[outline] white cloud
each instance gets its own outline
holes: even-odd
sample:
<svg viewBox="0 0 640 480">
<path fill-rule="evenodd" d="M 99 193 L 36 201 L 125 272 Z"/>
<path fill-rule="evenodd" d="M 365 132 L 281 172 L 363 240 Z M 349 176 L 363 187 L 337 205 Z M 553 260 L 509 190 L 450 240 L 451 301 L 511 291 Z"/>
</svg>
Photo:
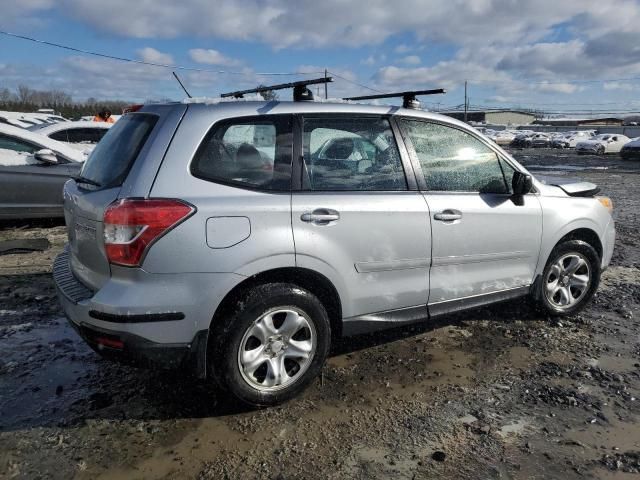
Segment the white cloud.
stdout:
<svg viewBox="0 0 640 480">
<path fill-rule="evenodd" d="M 187 0 L 177 3 L 172 0 L 111 0 L 107 2 L 88 2 L 84 0 L 59 0 L 65 11 L 99 29 L 133 37 L 152 37 L 171 38 L 186 35 L 194 35 L 240 40 L 257 40 L 278 48 L 289 47 L 304 48 L 338 44 L 356 46 L 380 44 L 392 35 L 410 33 L 420 40 L 427 39 L 459 45 L 500 44 L 505 45 L 542 40 L 555 26 L 574 20 L 601 33 L 612 31 L 639 31 L 637 4 L 631 0 L 563 0 L 539 0 L 535 2 L 500 0 L 402 0 L 395 2 L 376 0 L 345 2 L 341 0 L 301 0 L 294 5 L 285 0 L 221 0 L 212 3 L 208 0 Z"/>
<path fill-rule="evenodd" d="M 611 82 L 605 82 L 603 85 L 603 89 L 607 91 L 624 91 L 628 92 L 630 91 L 637 90 L 638 87 L 636 85 L 626 82 L 616 81 Z"/>
<path fill-rule="evenodd" d="M 412 48 L 405 44 L 401 44 L 396 47 L 395 46 L 394 52 L 400 54 L 402 54 L 410 52 L 412 50 Z"/>
<path fill-rule="evenodd" d="M 240 60 L 229 58 L 218 51 L 213 49 L 206 49 L 198 48 L 189 50 L 189 55 L 192 60 L 198 63 L 205 64 L 229 67 L 234 66 L 238 66 L 242 64 Z"/>
<path fill-rule="evenodd" d="M 400 59 L 400 63 L 402 63 L 408 65 L 418 65 L 422 62 L 421 61 L 420 57 L 416 55 L 410 55 Z"/>
<path fill-rule="evenodd" d="M 138 50 L 137 53 L 141 60 L 147 62 L 161 64 L 170 65 L 174 64 L 174 59 L 170 54 L 161 52 L 151 47 L 147 47 Z"/>
<path fill-rule="evenodd" d="M 370 55 L 365 59 L 364 59 L 360 62 L 362 65 L 371 66 L 375 65 L 377 62 L 377 60 L 374 55 Z"/>
</svg>

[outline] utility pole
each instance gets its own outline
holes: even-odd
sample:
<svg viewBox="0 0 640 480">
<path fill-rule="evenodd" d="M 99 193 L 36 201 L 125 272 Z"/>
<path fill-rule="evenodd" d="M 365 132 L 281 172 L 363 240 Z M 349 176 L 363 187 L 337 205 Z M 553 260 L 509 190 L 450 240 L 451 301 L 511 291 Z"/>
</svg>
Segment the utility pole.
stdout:
<svg viewBox="0 0 640 480">
<path fill-rule="evenodd" d="M 326 82 L 324 83 L 325 95 L 325 99 L 328 99 L 328 83 Z M 324 74 L 325 79 L 327 78 L 328 74 L 327 70 L 325 67 Z"/>
<path fill-rule="evenodd" d="M 467 122 L 467 114 L 468 106 L 467 87 L 467 82 L 465 79 L 464 90 L 464 94 L 465 98 L 464 103 L 464 122 Z"/>
</svg>

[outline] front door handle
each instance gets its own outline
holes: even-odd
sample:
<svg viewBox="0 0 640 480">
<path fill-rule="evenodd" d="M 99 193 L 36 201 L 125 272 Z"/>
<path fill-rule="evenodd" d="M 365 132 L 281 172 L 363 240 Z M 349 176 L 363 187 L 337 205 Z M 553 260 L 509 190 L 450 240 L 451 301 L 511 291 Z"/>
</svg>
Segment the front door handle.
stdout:
<svg viewBox="0 0 640 480">
<path fill-rule="evenodd" d="M 301 215 L 301 220 L 305 222 L 312 223 L 320 225 L 325 225 L 333 221 L 336 221 L 340 219 L 339 212 L 329 209 L 316 209 L 312 212 L 306 212 Z"/>
<path fill-rule="evenodd" d="M 434 215 L 434 220 L 449 222 L 462 219 L 462 214 L 459 210 L 447 209 Z"/>
</svg>

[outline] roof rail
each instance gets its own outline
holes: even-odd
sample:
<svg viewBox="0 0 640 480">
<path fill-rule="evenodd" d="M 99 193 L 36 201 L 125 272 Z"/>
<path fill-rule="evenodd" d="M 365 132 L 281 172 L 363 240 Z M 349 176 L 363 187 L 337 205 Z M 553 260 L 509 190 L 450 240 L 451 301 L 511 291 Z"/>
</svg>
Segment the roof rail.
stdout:
<svg viewBox="0 0 640 480">
<path fill-rule="evenodd" d="M 220 97 L 225 98 L 231 97 L 238 98 L 243 98 L 245 94 L 260 93 L 269 91 L 293 88 L 293 101 L 308 101 L 313 100 L 313 94 L 307 87 L 308 85 L 321 84 L 333 82 L 333 77 L 321 77 L 323 78 L 311 79 L 288 83 L 269 86 L 263 86 L 252 89 L 230 92 L 221 94 Z"/>
<path fill-rule="evenodd" d="M 423 95 L 446 94 L 446 89 L 431 89 L 429 90 L 410 91 L 391 93 L 342 98 L 344 100 L 349 100 L 353 101 L 362 100 L 367 100 L 387 98 L 397 98 L 401 97 L 403 100 L 403 107 L 411 109 L 420 109 L 420 103 L 415 97 L 419 95 Z"/>
</svg>

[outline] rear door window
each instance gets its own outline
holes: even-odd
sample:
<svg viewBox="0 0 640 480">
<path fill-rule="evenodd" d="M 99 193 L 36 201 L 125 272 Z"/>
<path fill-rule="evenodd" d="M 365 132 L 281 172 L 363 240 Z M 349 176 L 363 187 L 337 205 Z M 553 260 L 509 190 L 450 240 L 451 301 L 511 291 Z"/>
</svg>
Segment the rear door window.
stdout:
<svg viewBox="0 0 640 480">
<path fill-rule="evenodd" d="M 116 123 L 109 130 L 93 151 L 85 163 L 82 170 L 82 176 L 99 184 L 104 188 L 122 185 L 128 173 L 150 135 L 158 119 L 156 115 L 144 113 L 132 113 L 125 115 Z"/>
<path fill-rule="evenodd" d="M 209 181 L 237 185 L 241 187 L 280 191 L 289 191 L 291 183 L 292 147 L 293 149 L 291 117 L 278 115 L 257 119 L 238 119 L 221 122 L 213 127 L 199 148 L 192 163 L 191 171 L 194 176 Z"/>
<path fill-rule="evenodd" d="M 389 122 L 386 118 L 371 117 L 335 118 L 320 118 L 306 117 L 304 121 L 303 142 L 304 159 L 303 186 L 306 190 L 323 191 L 395 191 L 407 189 L 406 179 L 399 152 Z"/>
</svg>

